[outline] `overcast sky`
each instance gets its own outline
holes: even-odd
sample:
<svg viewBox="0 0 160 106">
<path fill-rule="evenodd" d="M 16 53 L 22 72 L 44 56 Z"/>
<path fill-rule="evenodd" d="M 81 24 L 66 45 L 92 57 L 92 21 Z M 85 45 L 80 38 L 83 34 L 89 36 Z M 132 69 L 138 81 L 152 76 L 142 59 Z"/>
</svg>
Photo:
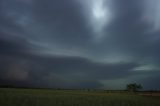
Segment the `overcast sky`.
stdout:
<svg viewBox="0 0 160 106">
<path fill-rule="evenodd" d="M 143 85 L 144 89 L 160 89 L 160 31 L 160 0 L 0 0 L 0 85 L 10 85 L 36 87 L 71 88 L 87 88 L 110 89 L 124 89 L 127 83 L 139 83 Z"/>
</svg>

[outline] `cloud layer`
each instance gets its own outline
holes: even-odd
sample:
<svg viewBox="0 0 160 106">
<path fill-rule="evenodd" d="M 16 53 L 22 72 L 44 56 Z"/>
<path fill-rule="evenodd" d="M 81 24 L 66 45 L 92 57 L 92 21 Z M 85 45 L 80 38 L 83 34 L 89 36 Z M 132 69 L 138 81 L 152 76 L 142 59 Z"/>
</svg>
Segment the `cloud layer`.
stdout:
<svg viewBox="0 0 160 106">
<path fill-rule="evenodd" d="M 126 84 L 134 82 L 140 83 L 144 85 L 145 89 L 160 89 L 158 83 L 160 80 L 158 77 L 160 74 L 160 63 L 159 30 L 159 1 L 157 0 L 150 1 L 150 0 L 105 0 L 68 0 L 70 1 L 62 0 L 6 0 L 0 0 L 0 52 L 0 81 L 2 85 L 11 85 L 26 86 L 39 87 L 86 88 L 124 89 Z"/>
</svg>

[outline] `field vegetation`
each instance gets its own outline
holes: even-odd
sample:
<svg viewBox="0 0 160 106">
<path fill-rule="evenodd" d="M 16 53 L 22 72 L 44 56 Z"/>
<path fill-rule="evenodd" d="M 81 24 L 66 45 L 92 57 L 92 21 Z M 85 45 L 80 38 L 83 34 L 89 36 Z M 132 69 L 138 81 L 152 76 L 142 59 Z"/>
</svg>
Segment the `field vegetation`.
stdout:
<svg viewBox="0 0 160 106">
<path fill-rule="evenodd" d="M 0 88 L 0 106 L 160 106 L 160 97 L 158 96 L 148 96 L 140 95 L 136 93 L 128 93 L 124 91 L 120 92 L 105 91 L 99 90 L 63 90 L 43 89 L 24 89 L 8 88 Z"/>
</svg>

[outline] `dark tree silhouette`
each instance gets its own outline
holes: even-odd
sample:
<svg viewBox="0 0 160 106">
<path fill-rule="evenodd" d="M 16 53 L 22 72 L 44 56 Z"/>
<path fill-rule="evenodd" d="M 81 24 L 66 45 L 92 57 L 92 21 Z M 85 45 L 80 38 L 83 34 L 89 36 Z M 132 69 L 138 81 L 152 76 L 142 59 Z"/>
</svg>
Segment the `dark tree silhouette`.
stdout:
<svg viewBox="0 0 160 106">
<path fill-rule="evenodd" d="M 132 84 L 127 84 L 127 90 L 130 92 L 135 92 L 141 89 L 142 89 L 142 85 L 134 83 L 130 83 Z"/>
</svg>

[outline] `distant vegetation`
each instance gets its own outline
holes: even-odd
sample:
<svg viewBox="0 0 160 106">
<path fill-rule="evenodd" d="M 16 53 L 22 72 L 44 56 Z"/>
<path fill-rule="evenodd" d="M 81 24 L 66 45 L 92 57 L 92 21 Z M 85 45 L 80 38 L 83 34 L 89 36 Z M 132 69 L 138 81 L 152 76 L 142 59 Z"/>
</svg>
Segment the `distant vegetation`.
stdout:
<svg viewBox="0 0 160 106">
<path fill-rule="evenodd" d="M 127 85 L 127 90 L 130 92 L 135 92 L 143 88 L 141 84 L 132 83 Z"/>
</svg>

